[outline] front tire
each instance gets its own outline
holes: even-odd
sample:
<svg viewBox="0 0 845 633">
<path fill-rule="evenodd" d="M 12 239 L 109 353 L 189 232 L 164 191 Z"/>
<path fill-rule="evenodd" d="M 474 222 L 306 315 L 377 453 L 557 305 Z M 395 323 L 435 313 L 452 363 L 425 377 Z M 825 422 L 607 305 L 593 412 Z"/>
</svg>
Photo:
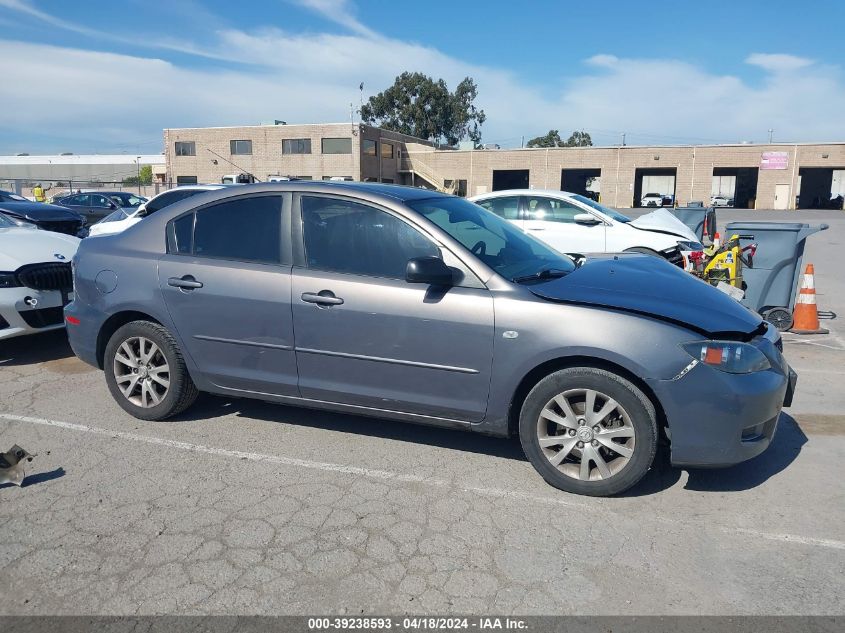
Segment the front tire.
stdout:
<svg viewBox="0 0 845 633">
<path fill-rule="evenodd" d="M 646 474 L 654 460 L 658 437 L 655 408 L 642 391 L 625 378 L 605 370 L 589 367 L 577 367 L 560 370 L 540 380 L 526 397 L 520 413 L 519 432 L 522 447 L 531 464 L 551 486 L 573 493 L 594 496 L 604 496 L 618 494 L 632 487 Z"/>
<path fill-rule="evenodd" d="M 136 418 L 152 421 L 163 420 L 180 413 L 192 405 L 199 393 L 189 374 L 179 347 L 169 331 L 159 324 L 148 321 L 133 321 L 121 327 L 112 335 L 105 349 L 104 368 L 107 385 L 113 397 L 122 408 Z"/>
</svg>

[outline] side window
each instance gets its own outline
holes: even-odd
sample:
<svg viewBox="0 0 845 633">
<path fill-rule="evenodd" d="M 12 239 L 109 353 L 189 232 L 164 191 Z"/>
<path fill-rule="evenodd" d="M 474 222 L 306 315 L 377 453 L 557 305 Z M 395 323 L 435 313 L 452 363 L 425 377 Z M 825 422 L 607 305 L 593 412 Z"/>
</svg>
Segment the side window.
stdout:
<svg viewBox="0 0 845 633">
<path fill-rule="evenodd" d="M 509 196 L 507 197 L 498 197 L 476 202 L 481 206 L 486 209 L 505 219 L 511 220 L 515 220 L 519 219 L 519 197 L 515 196 Z"/>
<path fill-rule="evenodd" d="M 91 195 L 91 204 L 90 206 L 98 208 L 110 208 L 110 202 L 105 196 L 101 195 Z"/>
<path fill-rule="evenodd" d="M 256 196 L 226 201 L 203 208 L 196 212 L 193 235 L 193 254 L 198 257 L 219 258 L 266 263 L 281 263 L 281 212 L 282 200 L 280 196 Z M 177 252 L 182 252 L 177 236 Z M 174 223 L 174 229 L 178 233 L 179 227 Z"/>
<path fill-rule="evenodd" d="M 66 199 L 63 204 L 71 206 L 89 206 L 90 195 L 86 194 L 79 194 Z"/>
<path fill-rule="evenodd" d="M 580 213 L 585 213 L 582 209 L 562 200 L 552 198 L 538 197 L 526 197 L 526 219 L 548 221 L 564 223 L 574 223 L 574 216 Z"/>
<path fill-rule="evenodd" d="M 192 251 L 192 244 L 194 220 L 194 213 L 181 217 L 173 222 L 174 251 L 181 254 L 190 254 Z"/>
<path fill-rule="evenodd" d="M 400 279 L 404 279 L 408 260 L 418 257 L 441 255 L 438 247 L 426 236 L 404 221 L 376 208 L 341 199 L 303 196 L 301 200 L 303 228 L 306 256 L 309 268 L 344 273 Z"/>
</svg>

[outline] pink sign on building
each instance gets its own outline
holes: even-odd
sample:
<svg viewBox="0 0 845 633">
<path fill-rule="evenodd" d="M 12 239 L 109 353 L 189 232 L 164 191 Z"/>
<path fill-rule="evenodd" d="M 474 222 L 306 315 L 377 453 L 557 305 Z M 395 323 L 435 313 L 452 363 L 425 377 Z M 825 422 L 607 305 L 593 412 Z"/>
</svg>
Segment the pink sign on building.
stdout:
<svg viewBox="0 0 845 633">
<path fill-rule="evenodd" d="M 771 151 L 773 152 L 765 152 L 761 153 L 760 170 L 783 170 L 788 168 L 788 152 Z"/>
</svg>

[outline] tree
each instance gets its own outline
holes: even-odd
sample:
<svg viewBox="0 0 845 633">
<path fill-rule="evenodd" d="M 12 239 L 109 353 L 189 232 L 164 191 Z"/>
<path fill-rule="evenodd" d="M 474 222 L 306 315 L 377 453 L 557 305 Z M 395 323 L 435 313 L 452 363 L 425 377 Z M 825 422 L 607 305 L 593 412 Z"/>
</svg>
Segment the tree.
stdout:
<svg viewBox="0 0 845 633">
<path fill-rule="evenodd" d="M 542 148 L 551 147 L 579 147 L 592 146 L 592 142 L 589 133 L 582 131 L 574 131 L 564 143 L 561 137 L 558 130 L 552 129 L 545 135 L 534 138 L 528 141 L 527 147 L 538 147 Z"/>
<path fill-rule="evenodd" d="M 450 92 L 444 79 L 435 80 L 421 73 L 404 72 L 396 78 L 393 85 L 380 93 L 371 97 L 361 108 L 361 119 L 366 123 L 377 125 L 386 129 L 426 139 L 444 140 L 452 145 L 467 137 L 478 145 L 481 139 L 480 127 L 486 119 L 485 113 L 473 104 L 477 96 L 477 87 L 469 76 L 459 83 L 454 93 Z"/>
<path fill-rule="evenodd" d="M 138 176 L 131 176 L 123 179 L 123 185 L 148 185 L 152 184 L 152 165 L 145 165 L 140 168 L 140 184 Z"/>
<path fill-rule="evenodd" d="M 590 134 L 582 130 L 580 131 L 574 131 L 564 145 L 568 147 L 584 147 L 593 145 Z"/>
<path fill-rule="evenodd" d="M 536 147 L 539 148 L 558 147 L 563 145 L 563 143 L 558 130 L 552 129 L 545 135 L 528 140 L 527 147 L 532 148 Z"/>
</svg>

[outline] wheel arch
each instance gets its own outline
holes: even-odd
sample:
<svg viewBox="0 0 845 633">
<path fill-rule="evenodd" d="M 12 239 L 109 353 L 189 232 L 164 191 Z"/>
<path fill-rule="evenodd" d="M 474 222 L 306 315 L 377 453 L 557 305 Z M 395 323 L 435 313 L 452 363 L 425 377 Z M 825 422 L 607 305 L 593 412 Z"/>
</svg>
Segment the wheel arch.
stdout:
<svg viewBox="0 0 845 633">
<path fill-rule="evenodd" d="M 112 315 L 103 323 L 98 333 L 96 347 L 96 358 L 99 369 L 103 369 L 104 363 L 105 350 L 109 340 L 114 333 L 122 326 L 134 321 L 147 321 L 155 323 L 159 325 L 163 325 L 160 320 L 147 313 L 136 310 L 123 310 Z"/>
<path fill-rule="evenodd" d="M 519 423 L 519 415 L 526 397 L 531 390 L 540 380 L 553 373 L 560 370 L 574 367 L 588 367 L 596 369 L 602 369 L 619 375 L 638 387 L 654 406 L 657 418 L 658 430 L 660 437 L 666 439 L 665 429 L 667 425 L 667 419 L 661 403 L 649 385 L 632 371 L 619 364 L 609 360 L 590 356 L 576 355 L 577 356 L 560 357 L 548 360 L 536 366 L 525 375 L 517 387 L 511 400 L 508 416 L 508 437 L 518 435 Z"/>
</svg>

